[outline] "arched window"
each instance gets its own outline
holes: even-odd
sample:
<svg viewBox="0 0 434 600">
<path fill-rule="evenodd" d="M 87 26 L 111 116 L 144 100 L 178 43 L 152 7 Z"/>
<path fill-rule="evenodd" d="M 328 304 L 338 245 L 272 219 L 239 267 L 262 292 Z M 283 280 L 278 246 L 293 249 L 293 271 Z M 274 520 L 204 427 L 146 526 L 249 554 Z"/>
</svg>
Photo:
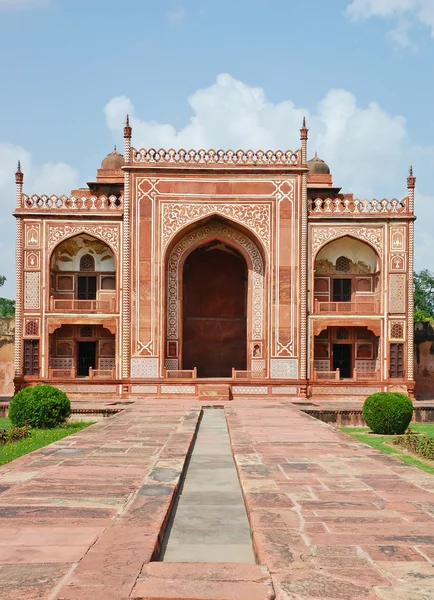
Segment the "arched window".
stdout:
<svg viewBox="0 0 434 600">
<path fill-rule="evenodd" d="M 350 261 L 347 257 L 343 256 L 337 257 L 335 269 L 336 267 L 336 272 L 344 273 L 348 273 L 350 270 Z"/>
<path fill-rule="evenodd" d="M 89 254 L 85 254 L 81 257 L 80 262 L 80 271 L 95 271 L 95 261 L 93 257 Z"/>
</svg>

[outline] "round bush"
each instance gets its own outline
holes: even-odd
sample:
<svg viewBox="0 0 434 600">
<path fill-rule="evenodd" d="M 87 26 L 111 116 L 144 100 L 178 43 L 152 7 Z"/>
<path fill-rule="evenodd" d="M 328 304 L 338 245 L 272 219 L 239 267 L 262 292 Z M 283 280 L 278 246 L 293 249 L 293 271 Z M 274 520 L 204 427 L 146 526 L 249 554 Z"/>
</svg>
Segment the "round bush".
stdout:
<svg viewBox="0 0 434 600">
<path fill-rule="evenodd" d="M 378 392 L 367 397 L 364 403 L 362 411 L 366 423 L 375 434 L 403 434 L 406 430 L 412 418 L 413 407 L 412 402 L 408 397 L 403 394 L 395 392 Z"/>
<path fill-rule="evenodd" d="M 25 388 L 18 392 L 11 401 L 9 407 L 8 415 L 12 423 L 16 427 L 23 427 L 25 424 L 35 428 L 52 428 L 63 424 L 69 416 L 71 411 L 70 402 L 65 393 L 57 388 L 49 385 L 38 385 Z"/>
</svg>

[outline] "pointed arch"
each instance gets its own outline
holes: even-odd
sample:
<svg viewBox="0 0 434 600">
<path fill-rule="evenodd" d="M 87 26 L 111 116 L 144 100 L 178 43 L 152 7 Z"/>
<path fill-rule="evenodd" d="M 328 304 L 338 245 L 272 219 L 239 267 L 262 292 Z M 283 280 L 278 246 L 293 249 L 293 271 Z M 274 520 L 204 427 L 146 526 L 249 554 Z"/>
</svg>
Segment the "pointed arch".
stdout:
<svg viewBox="0 0 434 600">
<path fill-rule="evenodd" d="M 262 343 L 265 337 L 265 275 L 266 265 L 262 247 L 255 239 L 238 225 L 219 218 L 202 220 L 194 227 L 183 228 L 176 237 L 174 241 L 167 249 L 164 263 L 165 267 L 166 287 L 165 299 L 166 303 L 165 333 L 163 337 L 166 341 L 165 355 L 166 359 L 166 368 L 178 368 L 182 362 L 182 297 L 181 293 L 183 266 L 188 256 L 196 249 L 212 241 L 219 241 L 233 248 L 242 255 L 246 262 L 248 270 L 247 332 L 248 362 L 249 366 L 253 350 L 252 345 L 253 341 Z"/>
</svg>

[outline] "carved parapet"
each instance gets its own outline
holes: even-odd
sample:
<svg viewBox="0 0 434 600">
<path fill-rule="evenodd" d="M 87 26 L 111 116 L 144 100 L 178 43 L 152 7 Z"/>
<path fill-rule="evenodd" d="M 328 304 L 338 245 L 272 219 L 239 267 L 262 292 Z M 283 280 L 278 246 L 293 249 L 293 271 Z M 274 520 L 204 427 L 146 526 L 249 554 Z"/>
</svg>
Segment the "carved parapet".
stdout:
<svg viewBox="0 0 434 600">
<path fill-rule="evenodd" d="M 28 196 L 23 193 L 22 200 L 22 211 L 47 211 L 51 212 L 64 211 L 89 212 L 97 211 L 100 212 L 123 212 L 123 196 L 119 197 L 114 195 L 108 196 L 88 196 L 76 197 L 76 196 L 36 195 Z"/>
<path fill-rule="evenodd" d="M 284 151 L 240 150 L 236 151 L 230 150 L 188 150 L 160 149 L 132 149 L 132 162 L 136 164 L 165 166 L 218 167 L 275 167 L 296 167 L 302 164 L 301 150 L 294 151 L 290 150 Z"/>
<path fill-rule="evenodd" d="M 328 217 L 333 216 L 337 216 L 360 215 L 364 216 L 369 215 L 404 215 L 409 214 L 408 203 L 408 198 L 406 197 L 401 200 L 394 198 L 390 200 L 386 199 L 379 200 L 375 199 L 367 200 L 369 199 L 345 198 L 318 198 L 310 200 L 309 213 L 312 216 L 318 216 L 323 215 Z"/>
</svg>

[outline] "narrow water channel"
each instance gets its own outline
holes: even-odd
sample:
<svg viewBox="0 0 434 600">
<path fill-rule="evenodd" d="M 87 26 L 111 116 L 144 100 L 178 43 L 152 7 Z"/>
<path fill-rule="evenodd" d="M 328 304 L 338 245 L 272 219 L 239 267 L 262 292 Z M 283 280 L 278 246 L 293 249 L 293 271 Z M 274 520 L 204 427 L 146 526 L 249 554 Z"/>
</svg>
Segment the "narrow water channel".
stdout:
<svg viewBox="0 0 434 600">
<path fill-rule="evenodd" d="M 251 541 L 249 524 L 232 453 L 226 420 L 223 409 L 204 409 L 196 440 L 175 513 L 163 544 L 161 560 L 169 562 L 233 562 L 256 563 Z"/>
</svg>

